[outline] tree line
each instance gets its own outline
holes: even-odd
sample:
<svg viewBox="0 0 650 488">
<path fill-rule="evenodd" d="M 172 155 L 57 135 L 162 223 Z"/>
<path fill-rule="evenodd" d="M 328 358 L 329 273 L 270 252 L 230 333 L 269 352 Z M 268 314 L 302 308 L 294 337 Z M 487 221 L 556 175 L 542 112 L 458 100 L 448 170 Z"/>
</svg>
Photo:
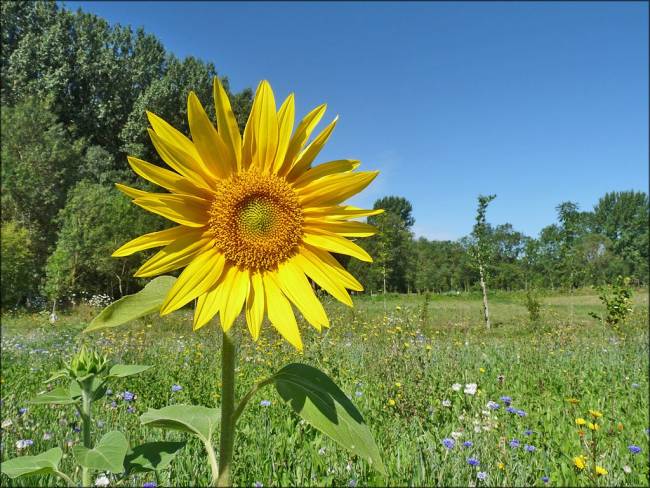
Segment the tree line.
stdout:
<svg viewBox="0 0 650 488">
<path fill-rule="evenodd" d="M 111 25 L 97 15 L 65 9 L 53 1 L 24 1 L 0 2 L 1 23 L 0 124 L 2 168 L 1 177 L 2 307 L 6 309 L 46 298 L 54 300 L 86 293 L 117 297 L 139 290 L 146 282 L 132 277 L 135 271 L 154 251 L 120 259 L 110 257 L 113 250 L 133 237 L 164 228 L 165 220 L 137 209 L 112 186 L 116 182 L 152 191 L 155 187 L 138 178 L 127 165 L 126 154 L 163 166 L 148 137 L 146 110 L 159 115 L 183 132 L 188 133 L 186 103 L 189 90 L 195 90 L 209 113 L 213 113 L 211 83 L 217 73 L 213 64 L 193 57 L 181 59 L 168 52 L 155 36 L 129 26 Z M 630 275 L 639 283 L 648 283 L 648 197 L 644 193 L 627 192 L 606 194 L 592 212 L 582 212 L 569 201 L 558 206 L 558 223 L 546 227 L 537 239 L 526 237 L 509 224 L 485 225 L 486 273 L 492 288 L 515 289 L 531 286 L 547 287 L 574 286 L 602 282 L 617 274 Z M 361 243 L 376 258 L 372 266 L 354 261 L 344 262 L 370 291 L 453 291 L 474 289 L 481 279 L 472 257 L 476 236 L 468 236 L 456 241 L 433 241 L 413 237 L 412 205 L 404 198 L 386 196 L 374 205 L 389 211 L 367 219 L 379 228 L 378 235 Z M 231 94 L 227 78 L 220 73 L 241 129 L 245 125 L 252 102 L 251 89 Z"/>
</svg>

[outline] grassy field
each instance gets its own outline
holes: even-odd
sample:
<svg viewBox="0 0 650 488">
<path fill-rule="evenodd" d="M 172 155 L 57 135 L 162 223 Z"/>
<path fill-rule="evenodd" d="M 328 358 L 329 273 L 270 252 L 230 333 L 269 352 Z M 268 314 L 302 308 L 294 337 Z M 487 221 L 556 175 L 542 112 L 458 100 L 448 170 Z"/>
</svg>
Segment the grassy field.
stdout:
<svg viewBox="0 0 650 488">
<path fill-rule="evenodd" d="M 362 486 L 366 485 L 545 486 L 649 486 L 648 445 L 649 410 L 648 309 L 647 290 L 635 295 L 635 309 L 622 338 L 588 315 L 588 311 L 603 312 L 597 297 L 587 291 L 567 296 L 553 295 L 542 297 L 542 320 L 530 324 L 522 294 L 495 294 L 491 300 L 492 329 L 487 331 L 481 321 L 481 304 L 479 296 L 421 296 L 356 297 L 354 310 L 325 299 L 333 326 L 321 334 L 302 323 L 305 352 L 299 355 L 267 325 L 258 344 L 252 342 L 243 324 L 238 324 L 239 361 L 237 367 L 238 395 L 285 364 L 296 360 L 317 366 L 329 374 L 353 400 L 367 421 L 382 451 L 389 477 L 384 480 L 287 410 L 272 388 L 260 391 L 241 418 L 237 437 L 233 478 L 236 485 Z M 42 381 L 83 342 L 104 351 L 116 362 L 154 365 L 148 372 L 115 382 L 113 396 L 95 406 L 96 434 L 116 429 L 124 431 L 133 446 L 145 440 L 186 439 L 183 435 L 140 426 L 138 416 L 148 409 L 176 403 L 191 403 L 211 406 L 219 404 L 219 334 L 214 326 L 192 333 L 190 309 L 163 319 L 155 317 L 103 333 L 79 334 L 97 311 L 85 305 L 63 315 L 53 327 L 44 315 L 3 316 L 1 388 L 3 426 L 1 454 L 3 460 L 25 453 L 35 454 L 57 445 L 65 447 L 64 471 L 71 472 L 71 446 L 81 442 L 73 407 L 29 405 L 28 401 L 46 388 Z M 207 485 L 211 477 L 199 442 L 191 439 L 159 482 L 163 485 Z M 2 476 L 4 486 L 56 486 L 62 482 L 52 477 L 12 481 Z M 600 424 L 599 431 L 576 425 L 576 417 Z M 130 404 L 116 396 L 125 389 L 138 395 Z M 18 453 L 16 443 L 20 439 L 33 439 L 32 446 Z M 576 469 L 573 458 L 585 454 L 586 468 Z M 151 476 L 131 479 L 136 487 L 153 480 Z M 463 392 L 470 383 L 478 384 L 475 394 Z M 456 439 L 451 449 L 443 445 L 443 439 Z M 589 409 L 603 413 L 601 418 L 593 419 Z M 632 454 L 629 445 L 640 446 L 640 454 Z M 595 466 L 603 467 L 608 474 L 596 475 Z M 510 413 L 502 397 L 511 397 Z M 183 389 L 172 393 L 174 383 Z"/>
</svg>

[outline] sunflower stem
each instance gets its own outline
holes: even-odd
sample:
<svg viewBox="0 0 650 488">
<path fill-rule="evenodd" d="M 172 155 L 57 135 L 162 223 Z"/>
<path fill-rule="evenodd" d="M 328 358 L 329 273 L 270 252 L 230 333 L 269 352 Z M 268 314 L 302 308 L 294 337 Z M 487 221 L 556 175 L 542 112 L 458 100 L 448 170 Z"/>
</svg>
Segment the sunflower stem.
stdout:
<svg viewBox="0 0 650 488">
<path fill-rule="evenodd" d="M 82 386 L 82 401 L 80 411 L 82 423 L 83 441 L 84 448 L 92 449 L 91 428 L 92 395 L 91 386 L 89 382 L 85 382 Z M 82 467 L 82 486 L 86 487 L 91 485 L 91 477 L 90 470 L 86 467 Z"/>
<path fill-rule="evenodd" d="M 232 336 L 227 332 L 223 332 L 222 357 L 222 392 L 221 415 L 219 461 L 219 473 L 216 485 L 219 487 L 226 487 L 231 485 L 230 480 L 231 465 L 234 441 L 234 431 L 235 425 L 233 418 L 235 407 L 235 367 L 236 351 Z"/>
</svg>

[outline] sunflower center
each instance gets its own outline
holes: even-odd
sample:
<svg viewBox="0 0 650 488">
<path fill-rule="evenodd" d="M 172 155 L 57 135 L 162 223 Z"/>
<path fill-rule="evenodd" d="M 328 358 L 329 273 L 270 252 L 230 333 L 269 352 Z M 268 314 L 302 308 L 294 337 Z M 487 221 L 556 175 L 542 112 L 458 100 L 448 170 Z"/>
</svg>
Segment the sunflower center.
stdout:
<svg viewBox="0 0 650 488">
<path fill-rule="evenodd" d="M 241 268 L 255 270 L 270 270 L 296 253 L 302 238 L 303 215 L 297 196 L 289 184 L 277 176 L 252 172 L 243 172 L 223 181 L 217 190 L 210 209 L 209 229 L 214 239 L 215 246 L 223 252 L 226 258 Z"/>
</svg>

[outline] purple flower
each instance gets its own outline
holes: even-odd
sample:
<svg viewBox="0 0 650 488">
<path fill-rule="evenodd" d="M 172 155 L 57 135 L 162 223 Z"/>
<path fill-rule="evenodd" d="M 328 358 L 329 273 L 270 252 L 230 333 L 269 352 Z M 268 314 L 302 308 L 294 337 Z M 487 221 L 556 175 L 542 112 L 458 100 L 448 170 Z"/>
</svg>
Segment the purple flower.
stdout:
<svg viewBox="0 0 650 488">
<path fill-rule="evenodd" d="M 529 429 L 528 429 L 524 431 L 524 434 L 528 436 L 532 435 L 533 433 L 533 431 Z"/>
<path fill-rule="evenodd" d="M 485 472 L 478 472 L 477 474 L 477 478 L 480 480 L 485 480 L 487 477 L 487 473 Z"/>
<path fill-rule="evenodd" d="M 506 411 L 509 413 L 516 413 L 517 411 L 517 410 L 510 406 L 508 407 L 507 407 Z"/>
<path fill-rule="evenodd" d="M 136 409 L 132 406 L 129 406 L 127 409 L 127 413 L 135 413 Z"/>
<path fill-rule="evenodd" d="M 468 458 L 467 461 L 468 464 L 472 466 L 478 466 L 480 463 L 478 459 L 474 458 Z"/>
<path fill-rule="evenodd" d="M 263 484 L 261 482 L 257 481 L 252 485 L 256 488 L 262 488 L 263 486 Z"/>
<path fill-rule="evenodd" d="M 81 432 L 81 427 L 79 427 L 76 423 L 74 424 L 73 425 L 73 431 L 77 433 Z"/>
<path fill-rule="evenodd" d="M 446 438 L 442 440 L 442 442 L 443 446 L 448 449 L 452 449 L 454 447 L 455 443 L 454 439 Z"/>
<path fill-rule="evenodd" d="M 629 451 L 633 454 L 637 454 L 641 452 L 642 449 L 638 446 L 634 445 L 629 445 L 628 447 Z"/>
<path fill-rule="evenodd" d="M 520 445 L 520 441 L 516 439 L 512 439 L 509 443 L 510 447 L 513 448 L 518 448 Z"/>
<path fill-rule="evenodd" d="M 271 402 L 268 400 L 263 400 L 260 402 L 260 406 L 267 407 L 271 405 Z"/>
<path fill-rule="evenodd" d="M 26 413 L 27 413 L 28 409 L 25 407 L 21 407 L 18 412 L 18 414 L 22 416 L 23 415 Z"/>
<path fill-rule="evenodd" d="M 532 445 L 525 445 L 525 450 L 529 452 L 534 452 L 536 448 Z"/>
<path fill-rule="evenodd" d="M 495 410 L 500 408 L 500 405 L 497 403 L 493 401 L 489 401 L 487 404 L 487 406 L 491 409 Z"/>
<path fill-rule="evenodd" d="M 511 397 L 507 396 L 503 396 L 499 398 L 504 402 L 504 404 L 507 406 L 511 406 L 509 405 L 513 402 L 512 401 Z"/>
<path fill-rule="evenodd" d="M 128 402 L 132 401 L 133 400 L 135 395 L 132 393 L 128 391 L 125 391 L 123 394 L 123 399 Z"/>
<path fill-rule="evenodd" d="M 521 417 L 523 417 L 527 415 L 527 413 L 523 410 L 520 409 L 516 411 L 517 415 Z"/>
<path fill-rule="evenodd" d="M 177 392 L 182 390 L 183 389 L 181 385 L 174 384 L 173 386 L 172 384 L 171 391 L 173 392 Z"/>
<path fill-rule="evenodd" d="M 144 488 L 155 488 L 157 487 L 157 483 L 154 481 L 148 481 L 150 482 L 146 482 L 142 485 L 143 487 Z"/>
<path fill-rule="evenodd" d="M 465 448 L 469 448 L 473 446 L 473 442 L 471 441 L 466 441 L 462 443 Z"/>
<path fill-rule="evenodd" d="M 114 401 L 112 401 L 110 405 L 111 408 L 113 409 L 117 408 L 117 403 Z"/>
<path fill-rule="evenodd" d="M 548 476 L 544 476 L 540 479 L 545 483 L 548 483 L 549 481 L 549 480 Z"/>
</svg>

